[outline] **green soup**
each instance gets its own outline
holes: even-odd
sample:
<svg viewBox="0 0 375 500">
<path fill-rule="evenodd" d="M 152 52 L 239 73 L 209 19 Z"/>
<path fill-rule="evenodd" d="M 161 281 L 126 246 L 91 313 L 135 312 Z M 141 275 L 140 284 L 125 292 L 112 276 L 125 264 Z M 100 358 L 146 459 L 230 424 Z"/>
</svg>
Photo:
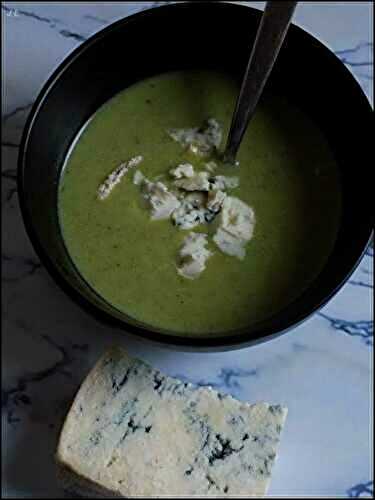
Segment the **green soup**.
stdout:
<svg viewBox="0 0 375 500">
<path fill-rule="evenodd" d="M 201 160 L 183 149 L 166 134 L 166 129 L 198 126 L 208 117 L 215 117 L 223 126 L 223 148 L 238 90 L 233 80 L 221 74 L 197 71 L 169 73 L 145 80 L 121 92 L 102 107 L 88 123 L 72 148 L 63 171 L 59 192 L 60 221 L 65 242 L 72 259 L 84 278 L 103 298 L 128 315 L 149 325 L 189 336 L 221 335 L 230 330 L 251 325 L 276 313 L 299 296 L 321 271 L 334 244 L 339 222 L 341 201 L 338 169 L 327 143 L 319 129 L 300 111 L 281 98 L 267 96 L 259 106 L 243 140 L 238 156 L 240 167 L 219 166 L 217 173 L 238 176 L 241 184 L 230 192 L 253 208 L 256 218 L 254 236 L 247 246 L 246 258 L 242 261 L 222 253 L 209 237 L 209 249 L 215 253 L 208 261 L 206 270 L 195 280 L 185 279 L 176 272 L 176 256 L 188 231 L 178 230 L 169 220 L 151 221 L 138 187 L 132 183 L 133 171 L 126 175 L 104 202 L 97 199 L 97 187 L 121 162 L 137 155 L 143 155 L 144 160 L 139 169 L 151 180 L 160 175 L 167 177 L 168 171 L 179 163 L 189 162 L 198 167 Z M 206 225 L 193 229 L 210 234 L 212 226 Z"/>
</svg>

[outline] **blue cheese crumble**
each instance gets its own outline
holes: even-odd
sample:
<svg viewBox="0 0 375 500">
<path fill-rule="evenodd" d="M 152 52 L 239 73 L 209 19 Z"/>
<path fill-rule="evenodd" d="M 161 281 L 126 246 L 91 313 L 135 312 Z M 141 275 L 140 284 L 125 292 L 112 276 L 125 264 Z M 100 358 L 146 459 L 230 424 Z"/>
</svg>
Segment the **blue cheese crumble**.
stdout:
<svg viewBox="0 0 375 500">
<path fill-rule="evenodd" d="M 180 202 L 174 194 L 169 191 L 166 185 L 159 181 L 155 182 L 151 182 L 146 179 L 143 182 L 143 196 L 147 201 L 151 210 L 151 220 L 161 220 L 170 218 L 173 212 L 180 206 Z"/>
<path fill-rule="evenodd" d="M 221 227 L 230 234 L 237 238 L 242 239 L 245 241 L 249 241 L 253 235 L 255 223 L 255 217 L 254 212 L 251 207 L 238 198 L 231 196 L 227 196 L 223 203 L 220 216 L 221 222 Z"/>
<path fill-rule="evenodd" d="M 218 190 L 233 189 L 239 186 L 239 178 L 235 176 L 231 177 L 227 176 L 219 175 L 218 176 L 214 176 L 211 181 L 211 184 L 210 189 L 214 190 Z"/>
<path fill-rule="evenodd" d="M 213 161 L 208 161 L 210 162 L 205 163 L 205 168 L 208 172 L 213 173 L 217 168 L 217 163 Z"/>
<path fill-rule="evenodd" d="M 255 215 L 253 209 L 241 200 L 232 196 L 227 196 L 223 202 L 220 214 L 220 224 L 213 238 L 214 241 L 221 251 L 231 256 L 235 256 L 241 260 L 243 260 L 246 254 L 245 246 L 250 241 L 253 236 L 255 224 Z"/>
<path fill-rule="evenodd" d="M 183 230 L 191 230 L 198 226 L 208 224 L 214 221 L 216 225 L 212 239 L 221 252 L 242 260 L 246 257 L 246 246 L 253 236 L 255 224 L 255 215 L 253 209 L 237 197 L 229 196 L 226 191 L 238 188 L 240 181 L 238 176 L 213 175 L 218 166 L 216 162 L 209 158 L 204 160 L 204 169 L 197 172 L 191 163 L 181 163 L 169 171 L 172 190 L 164 183 L 164 174 L 151 181 L 145 177 L 140 170 L 135 171 L 133 183 L 141 187 L 142 194 L 151 210 L 151 220 L 170 219 L 177 228 Z M 220 146 L 222 138 L 222 128 L 215 119 L 210 118 L 201 127 L 167 130 L 169 136 L 183 147 L 201 156 L 212 155 Z M 211 256 L 211 252 L 205 248 L 208 235 L 190 233 L 185 240 L 178 258 L 177 272 L 182 276 L 189 279 L 196 279 L 206 269 L 206 260 Z M 125 171 L 117 169 L 112 175 L 112 183 L 117 183 Z M 129 161 L 127 169 L 139 163 L 143 157 L 137 157 Z M 187 250 L 196 245 L 194 252 Z"/>
<path fill-rule="evenodd" d="M 209 191 L 210 187 L 209 176 L 208 172 L 203 171 L 201 172 L 195 173 L 190 177 L 176 180 L 174 183 L 175 186 L 186 191 Z"/>
<path fill-rule="evenodd" d="M 194 169 L 192 165 L 188 163 L 184 163 L 186 164 L 182 164 L 178 165 L 175 169 L 170 170 L 170 174 L 175 178 L 177 179 L 186 178 L 190 178 L 194 176 Z"/>
<path fill-rule="evenodd" d="M 222 175 L 212 176 L 210 172 L 206 170 L 207 171 L 195 172 L 194 167 L 190 164 L 182 164 L 170 171 L 171 175 L 175 178 L 174 185 L 180 189 L 187 191 L 209 191 L 233 189 L 239 186 L 239 178 L 235 176 L 226 176 Z"/>
<path fill-rule="evenodd" d="M 183 230 L 191 229 L 201 224 L 205 223 L 208 216 L 208 211 L 205 207 L 206 203 L 206 197 L 203 193 L 197 192 L 195 193 L 191 193 L 182 198 L 180 206 L 173 212 L 171 217 L 174 225 Z"/>
<path fill-rule="evenodd" d="M 269 483 L 287 413 L 285 407 L 263 403 L 249 404 L 220 393 L 208 387 L 200 388 L 162 374 L 141 361 L 130 357 L 121 348 L 113 348 L 102 357 L 83 383 L 66 418 L 59 440 L 56 458 L 65 488 L 77 491 L 87 497 L 87 493 L 100 497 L 187 498 L 195 497 L 248 498 L 265 496 Z"/>
<path fill-rule="evenodd" d="M 99 199 L 102 200 L 106 199 L 110 194 L 114 188 L 121 180 L 126 173 L 132 168 L 139 165 L 142 161 L 143 157 L 139 155 L 123 163 L 112 172 L 108 176 L 103 183 L 99 186 L 97 194 Z"/>
<path fill-rule="evenodd" d="M 169 136 L 174 140 L 190 151 L 190 152 L 199 156 L 206 156 L 212 154 L 215 150 L 219 148 L 222 140 L 222 127 L 214 118 L 210 118 L 200 127 L 181 129 L 171 129 L 167 131 Z"/>
<path fill-rule="evenodd" d="M 213 240 L 221 251 L 227 255 L 236 257 L 241 260 L 245 259 L 246 253 L 246 248 L 245 250 L 246 241 L 235 237 L 221 228 L 220 226 L 213 237 Z"/>
<path fill-rule="evenodd" d="M 137 185 L 141 185 L 146 179 L 146 178 L 143 173 L 139 170 L 136 170 L 133 177 L 133 184 Z"/>
<path fill-rule="evenodd" d="M 221 209 L 223 204 L 226 197 L 226 193 L 220 190 L 214 190 L 216 191 L 212 191 L 208 192 L 207 207 L 211 212 L 218 213 Z"/>
<path fill-rule="evenodd" d="M 219 213 L 226 195 L 223 191 L 214 191 L 206 193 L 197 191 L 188 194 L 181 199 L 181 205 L 173 212 L 171 217 L 173 222 L 179 229 L 184 230 L 191 229 L 199 225 L 211 223 Z"/>
<path fill-rule="evenodd" d="M 214 254 L 206 248 L 207 243 L 207 234 L 197 233 L 190 232 L 185 238 L 179 253 L 179 264 L 177 268 L 178 273 L 185 278 L 190 279 L 195 279 L 206 269 L 206 261 Z"/>
</svg>

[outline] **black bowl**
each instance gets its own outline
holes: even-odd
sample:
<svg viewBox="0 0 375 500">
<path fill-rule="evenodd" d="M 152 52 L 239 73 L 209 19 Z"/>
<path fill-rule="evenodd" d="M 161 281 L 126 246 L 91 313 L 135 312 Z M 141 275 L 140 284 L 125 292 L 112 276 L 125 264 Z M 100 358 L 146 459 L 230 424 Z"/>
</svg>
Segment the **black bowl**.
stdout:
<svg viewBox="0 0 375 500">
<path fill-rule="evenodd" d="M 340 168 L 343 196 L 343 211 L 336 244 L 322 272 L 301 296 L 278 314 L 249 328 L 228 333 L 225 337 L 207 338 L 174 337 L 173 332 L 163 331 L 137 322 L 114 308 L 96 293 L 81 276 L 66 251 L 58 222 L 57 197 L 59 177 L 65 156 L 78 131 L 101 105 L 119 91 L 141 79 L 167 71 L 192 68 L 221 69 L 240 79 L 245 67 L 261 15 L 260 11 L 239 5 L 212 2 L 206 3 L 193 2 L 169 5 L 142 12 L 119 21 L 101 31 L 77 48 L 59 67 L 44 86 L 31 111 L 23 134 L 18 165 L 18 189 L 21 208 L 27 232 L 41 260 L 55 280 L 68 295 L 98 319 L 132 333 L 167 345 L 199 350 L 221 350 L 241 347 L 273 338 L 301 322 L 328 301 L 352 273 L 364 253 L 372 234 L 372 223 L 370 157 L 370 131 L 372 127 L 372 111 L 365 95 L 351 74 L 333 53 L 313 37 L 296 26 L 291 26 L 267 87 L 268 91 L 284 95 L 307 113 L 325 134 Z"/>
</svg>

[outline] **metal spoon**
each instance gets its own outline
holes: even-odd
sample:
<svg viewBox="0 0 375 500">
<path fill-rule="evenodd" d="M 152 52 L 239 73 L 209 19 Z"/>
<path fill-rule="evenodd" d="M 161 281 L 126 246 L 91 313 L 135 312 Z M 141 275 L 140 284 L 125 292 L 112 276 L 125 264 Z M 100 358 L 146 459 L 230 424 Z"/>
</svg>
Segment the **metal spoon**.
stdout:
<svg viewBox="0 0 375 500">
<path fill-rule="evenodd" d="M 264 10 L 243 80 L 233 117 L 224 154 L 224 161 L 228 163 L 235 164 L 235 158 L 242 139 L 250 120 L 254 116 L 255 109 L 269 75 L 276 60 L 291 21 L 297 2 L 275 0 L 277 1 L 268 1 Z"/>
</svg>

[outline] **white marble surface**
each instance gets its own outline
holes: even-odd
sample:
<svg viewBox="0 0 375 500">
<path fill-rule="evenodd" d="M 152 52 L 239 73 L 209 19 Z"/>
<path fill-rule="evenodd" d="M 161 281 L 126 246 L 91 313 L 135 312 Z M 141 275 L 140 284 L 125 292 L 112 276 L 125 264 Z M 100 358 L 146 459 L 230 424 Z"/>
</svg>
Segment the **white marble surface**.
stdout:
<svg viewBox="0 0 375 500">
<path fill-rule="evenodd" d="M 242 399 L 251 401 L 262 400 L 286 404 L 290 411 L 270 492 L 271 496 L 373 497 L 371 436 L 373 320 L 372 306 L 373 288 L 373 250 L 369 249 L 354 276 L 319 314 L 281 338 L 256 347 L 226 353 L 206 354 L 177 353 L 136 341 L 102 326 L 84 313 L 59 290 L 37 259 L 25 233 L 18 206 L 15 178 L 17 147 L 29 107 L 46 79 L 67 54 L 89 36 L 112 21 L 141 9 L 148 8 L 150 3 L 107 3 L 3 2 L 2 7 L 3 39 L 3 75 L 2 198 L 3 244 L 2 255 L 3 315 L 2 468 L 3 498 L 64 498 L 55 478 L 53 455 L 61 419 L 82 377 L 106 346 L 114 342 L 127 347 L 129 351 L 171 374 L 179 374 L 202 384 L 209 383 Z M 294 21 L 322 40 L 342 58 L 360 82 L 372 103 L 372 2 L 300 2 Z M 263 2 L 250 2 L 261 9 Z"/>
</svg>

